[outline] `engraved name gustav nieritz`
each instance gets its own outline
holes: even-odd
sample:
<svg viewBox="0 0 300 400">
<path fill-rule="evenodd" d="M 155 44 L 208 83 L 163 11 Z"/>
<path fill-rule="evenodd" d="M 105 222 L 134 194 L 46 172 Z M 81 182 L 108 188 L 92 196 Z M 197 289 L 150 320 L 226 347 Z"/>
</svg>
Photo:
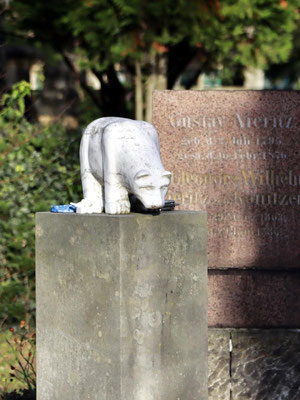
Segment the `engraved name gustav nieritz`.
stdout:
<svg viewBox="0 0 300 400">
<path fill-rule="evenodd" d="M 107 214 L 125 214 L 130 212 L 129 194 L 135 195 L 147 209 L 157 209 L 163 207 L 170 182 L 171 173 L 165 170 L 161 161 L 158 136 L 154 126 L 146 122 L 114 117 L 107 117 L 98 119 L 89 124 L 83 134 L 80 147 L 80 160 L 81 176 L 84 199 L 76 204 L 77 213 L 102 213 L 104 209 Z"/>
</svg>

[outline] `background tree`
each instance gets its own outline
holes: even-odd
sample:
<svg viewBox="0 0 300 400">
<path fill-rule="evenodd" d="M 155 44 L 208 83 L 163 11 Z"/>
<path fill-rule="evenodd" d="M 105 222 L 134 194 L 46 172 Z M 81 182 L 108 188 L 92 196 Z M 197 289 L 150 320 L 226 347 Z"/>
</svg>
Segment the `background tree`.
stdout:
<svg viewBox="0 0 300 400">
<path fill-rule="evenodd" d="M 5 13 L 5 30 L 26 34 L 28 40 L 52 47 L 53 51 L 60 53 L 81 87 L 91 98 L 104 115 L 114 115 L 127 116 L 131 113 L 128 107 L 128 94 L 135 88 L 135 116 L 139 119 L 151 120 L 151 102 L 152 90 L 158 87 L 172 89 L 176 81 L 193 57 L 198 56 L 199 67 L 192 78 L 190 86 L 201 72 L 226 67 L 228 73 L 234 65 L 267 67 L 271 63 L 286 62 L 292 47 L 292 33 L 299 22 L 299 10 L 300 0 L 227 0 L 221 2 L 217 0 L 151 0 L 52 0 L 48 2 L 41 0 L 11 0 L 9 8 Z M 101 89 L 99 95 L 88 86 L 81 72 L 90 68 L 101 82 Z M 120 69 L 126 75 L 123 83 L 121 79 Z"/>
<path fill-rule="evenodd" d="M 0 16 L 0 95 L 3 90 L 5 86 L 5 66 L 6 62 L 5 58 L 4 45 L 5 41 L 4 32 L 2 26 L 2 22 L 1 13 Z"/>
<path fill-rule="evenodd" d="M 269 67 L 266 74 L 266 77 L 272 85 L 272 87 L 279 89 L 289 89 L 292 87 L 298 90 L 300 89 L 300 60 L 299 56 L 300 52 L 300 26 L 298 26 L 298 29 L 294 32 L 293 37 L 293 50 L 289 59 L 285 62 L 274 64 Z"/>
<path fill-rule="evenodd" d="M 60 203 L 67 204 L 71 201 L 78 201 L 81 196 L 81 189 L 78 156 L 79 141 L 77 132 L 68 131 L 60 124 L 51 124 L 47 127 L 31 123 L 24 118 L 25 108 L 25 98 L 30 94 L 30 84 L 24 81 L 13 86 L 11 93 L 5 93 L 0 102 L 0 230 L 0 331 L 3 324 L 15 324 L 25 319 L 26 323 L 34 321 L 35 299 L 35 279 L 34 238 L 35 212 L 49 210 L 51 205 Z"/>
</svg>

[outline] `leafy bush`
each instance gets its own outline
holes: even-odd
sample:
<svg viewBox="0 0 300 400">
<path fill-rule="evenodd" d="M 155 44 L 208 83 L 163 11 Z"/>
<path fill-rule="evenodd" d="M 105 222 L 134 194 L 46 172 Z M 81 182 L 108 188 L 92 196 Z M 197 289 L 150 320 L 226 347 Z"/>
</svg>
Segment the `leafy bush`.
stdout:
<svg viewBox="0 0 300 400">
<path fill-rule="evenodd" d="M 36 339 L 35 330 L 32 330 L 24 321 L 20 321 L 20 325 L 17 329 L 12 328 L 0 334 L 0 346 L 2 358 L 0 362 L 0 400 L 31 399 L 35 399 L 36 379 L 36 362 L 35 358 L 36 352 Z"/>
<path fill-rule="evenodd" d="M 29 84 L 23 81 L 13 86 L 12 93 L 3 95 L 0 104 L 0 235 L 0 321 L 13 325 L 24 319 L 28 323 L 30 319 L 34 317 L 35 304 L 34 295 L 35 286 L 34 279 L 35 270 L 34 255 L 34 216 L 36 212 L 49 210 L 52 204 L 67 204 L 71 201 L 76 201 L 80 199 L 80 182 L 78 150 L 81 135 L 77 132 L 69 132 L 60 124 L 51 124 L 46 127 L 36 124 L 29 123 L 24 116 L 25 108 L 25 97 L 30 94 Z"/>
</svg>

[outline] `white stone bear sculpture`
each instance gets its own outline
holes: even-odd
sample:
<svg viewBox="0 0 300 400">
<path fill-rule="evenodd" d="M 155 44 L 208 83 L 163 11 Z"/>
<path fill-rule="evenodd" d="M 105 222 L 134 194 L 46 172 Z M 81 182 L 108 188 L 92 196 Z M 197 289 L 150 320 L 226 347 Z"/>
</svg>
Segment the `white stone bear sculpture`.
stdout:
<svg viewBox="0 0 300 400">
<path fill-rule="evenodd" d="M 89 124 L 83 134 L 80 147 L 80 161 L 81 175 L 84 199 L 76 204 L 76 213 L 102 213 L 104 208 L 107 214 L 126 214 L 130 212 L 129 194 L 134 194 L 146 208 L 151 209 L 161 208 L 165 202 L 165 198 L 170 182 L 171 173 L 165 170 L 161 162 L 158 136 L 154 126 L 146 122 L 114 117 L 107 117 L 98 119 Z"/>
</svg>

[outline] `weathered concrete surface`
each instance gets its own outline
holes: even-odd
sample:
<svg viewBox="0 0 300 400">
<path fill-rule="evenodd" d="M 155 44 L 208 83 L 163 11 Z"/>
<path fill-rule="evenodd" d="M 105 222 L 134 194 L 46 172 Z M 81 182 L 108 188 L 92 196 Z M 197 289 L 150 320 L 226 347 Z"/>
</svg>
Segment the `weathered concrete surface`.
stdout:
<svg viewBox="0 0 300 400">
<path fill-rule="evenodd" d="M 283 331 L 268 330 L 255 332 L 247 331 L 232 331 L 232 399 L 235 400 L 300 400 L 300 380 L 299 376 L 300 364 L 300 331 Z"/>
<path fill-rule="evenodd" d="M 207 306 L 206 279 L 207 271 L 206 248 L 206 213 L 177 211 L 164 213 L 159 216 L 132 214 L 126 216 L 86 215 L 39 213 L 36 220 L 37 254 L 37 280 L 38 400 L 172 400 L 177 399 L 192 400 L 207 399 Z"/>
<path fill-rule="evenodd" d="M 230 330 L 220 329 L 209 329 L 208 334 L 208 396 L 209 400 L 230 400 Z"/>
</svg>

